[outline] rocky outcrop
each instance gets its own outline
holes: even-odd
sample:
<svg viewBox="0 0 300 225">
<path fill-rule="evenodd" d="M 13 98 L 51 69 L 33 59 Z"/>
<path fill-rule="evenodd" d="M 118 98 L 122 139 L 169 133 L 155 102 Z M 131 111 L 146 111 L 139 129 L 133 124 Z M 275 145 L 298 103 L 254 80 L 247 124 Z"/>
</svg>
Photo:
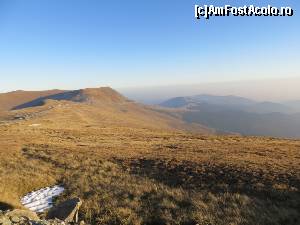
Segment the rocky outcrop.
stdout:
<svg viewBox="0 0 300 225">
<path fill-rule="evenodd" d="M 82 202 L 80 198 L 75 198 L 68 200 L 52 208 L 48 213 L 46 217 L 48 219 L 52 219 L 56 218 L 62 220 L 66 222 L 78 222 L 78 215 L 79 209 L 82 204 Z"/>
<path fill-rule="evenodd" d="M 23 210 L 17 209 L 10 211 L 0 211 L 0 225 L 66 225 L 71 224 L 75 225 L 78 224 L 83 225 L 85 223 L 82 221 L 78 223 L 78 212 L 82 202 L 79 198 L 75 198 L 66 201 L 54 207 L 50 210 L 46 216 L 46 219 L 40 219 L 38 215 L 34 212 L 27 210 Z"/>
<path fill-rule="evenodd" d="M 36 213 L 27 210 L 23 210 L 15 209 L 17 210 L 7 211 L 0 211 L 0 225 L 10 225 L 16 224 L 24 225 L 31 225 L 34 223 L 39 224 L 40 220 Z"/>
<path fill-rule="evenodd" d="M 38 215 L 34 212 L 28 210 L 24 210 L 16 209 L 15 210 L 6 212 L 5 215 L 8 217 L 13 218 L 17 217 L 18 218 L 22 217 L 26 218 L 30 220 L 39 220 L 39 219 Z"/>
<path fill-rule="evenodd" d="M 4 212 L 0 211 L 0 225 L 64 225 L 68 224 L 63 221 L 58 219 L 46 220 L 42 220 L 33 212 L 25 210 L 14 210 L 12 211 L 6 211 Z"/>
</svg>

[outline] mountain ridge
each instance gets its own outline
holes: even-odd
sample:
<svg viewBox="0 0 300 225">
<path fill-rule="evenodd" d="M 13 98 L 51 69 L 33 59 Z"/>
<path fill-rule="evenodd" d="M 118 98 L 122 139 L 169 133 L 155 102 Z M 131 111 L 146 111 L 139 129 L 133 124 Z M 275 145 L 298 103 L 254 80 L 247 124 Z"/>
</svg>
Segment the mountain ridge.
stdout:
<svg viewBox="0 0 300 225">
<path fill-rule="evenodd" d="M 99 88 L 89 88 L 76 90 L 66 91 L 58 93 L 52 95 L 44 96 L 40 97 L 28 102 L 19 105 L 12 108 L 14 110 L 31 107 L 40 106 L 44 104 L 46 100 L 63 100 L 75 102 L 87 103 L 91 104 L 104 103 L 120 103 L 128 101 L 127 99 L 117 92 L 111 88 L 109 87 L 101 87 Z"/>
<path fill-rule="evenodd" d="M 33 100 L 38 98 L 65 92 L 64 90 L 52 89 L 54 90 L 36 91 L 26 91 L 20 90 L 4 93 L 0 93 L 0 110 L 5 111 L 11 110 L 13 108 L 17 106 L 26 102 L 33 101 Z"/>
</svg>

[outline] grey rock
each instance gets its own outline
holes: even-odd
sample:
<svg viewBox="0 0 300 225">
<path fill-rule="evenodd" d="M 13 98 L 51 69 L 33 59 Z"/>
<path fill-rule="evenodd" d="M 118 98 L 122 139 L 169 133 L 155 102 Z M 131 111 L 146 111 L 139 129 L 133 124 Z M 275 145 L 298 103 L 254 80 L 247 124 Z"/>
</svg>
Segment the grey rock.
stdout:
<svg viewBox="0 0 300 225">
<path fill-rule="evenodd" d="M 47 213 L 46 219 L 54 219 L 56 218 L 63 221 L 67 223 L 72 222 L 78 223 L 78 215 L 79 209 L 82 204 L 82 202 L 80 198 L 74 198 L 69 200 L 68 200 L 56 206 L 49 210 L 48 215 Z"/>
<path fill-rule="evenodd" d="M 78 212 L 82 202 L 79 198 L 75 198 L 66 201 L 51 209 L 47 215 L 46 214 L 46 219 L 41 220 L 37 214 L 31 211 L 27 210 L 16 209 L 11 211 L 7 210 L 8 211 L 0 211 L 0 225 L 84 225 L 84 222 L 82 221 L 78 224 Z M 42 218 L 44 218 L 41 213 Z"/>
</svg>

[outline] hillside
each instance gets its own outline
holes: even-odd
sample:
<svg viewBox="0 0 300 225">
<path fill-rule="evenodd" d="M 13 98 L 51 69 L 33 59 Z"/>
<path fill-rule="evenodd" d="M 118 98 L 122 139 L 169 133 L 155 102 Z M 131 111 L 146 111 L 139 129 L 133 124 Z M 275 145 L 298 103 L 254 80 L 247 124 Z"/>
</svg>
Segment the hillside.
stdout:
<svg viewBox="0 0 300 225">
<path fill-rule="evenodd" d="M 59 90 L 51 90 L 47 91 L 17 91 L 6 93 L 0 93 L 0 111 L 9 110 L 10 110 L 19 105 L 28 102 L 33 101 L 33 100 L 38 98 L 56 94 L 64 92 L 65 91 Z"/>
<path fill-rule="evenodd" d="M 77 90 L 67 91 L 61 92 L 63 93 L 58 93 L 42 96 L 31 101 L 25 102 L 21 104 L 14 107 L 13 109 L 19 109 L 31 107 L 40 106 L 44 104 L 46 100 L 62 100 L 82 103 L 86 103 L 95 105 L 100 104 L 105 104 L 124 103 L 129 100 L 124 97 L 112 89 L 108 87 L 102 87 L 100 88 L 92 88 Z"/>
<path fill-rule="evenodd" d="M 299 141 L 268 138 L 206 135 L 187 133 L 173 127 L 178 121 L 173 118 L 156 112 L 138 104 L 118 99 L 115 104 L 110 104 L 112 100 L 109 96 L 106 104 L 99 105 L 83 102 L 48 99 L 40 106 L 11 111 L 0 123 L 0 209 L 9 208 L 22 208 L 20 198 L 29 192 L 57 184 L 63 185 L 66 191 L 56 199 L 60 202 L 75 196 L 79 197 L 84 201 L 79 213 L 80 218 L 91 224 L 131 224 L 135 225 L 154 224 L 228 225 L 257 224 L 294 225 L 299 224 L 300 180 Z"/>
</svg>

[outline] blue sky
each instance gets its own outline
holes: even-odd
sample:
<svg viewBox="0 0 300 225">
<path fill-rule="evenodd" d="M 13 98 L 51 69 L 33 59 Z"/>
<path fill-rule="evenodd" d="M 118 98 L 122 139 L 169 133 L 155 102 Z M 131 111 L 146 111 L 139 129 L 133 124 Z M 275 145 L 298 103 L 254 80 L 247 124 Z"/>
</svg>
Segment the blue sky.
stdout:
<svg viewBox="0 0 300 225">
<path fill-rule="evenodd" d="M 216 1 L 164 0 L 139 1 L 135 0 L 98 1 L 87 0 L 0 0 L 0 92 L 19 89 L 33 90 L 59 88 L 70 89 L 101 86 L 126 87 L 165 85 L 192 84 L 204 82 L 215 82 L 296 77 L 300 77 L 300 20 L 297 11 L 300 7 L 299 0 L 220 0 Z M 208 21 L 197 21 L 194 17 L 194 4 L 206 4 L 242 6 L 247 3 L 262 6 L 270 4 L 274 6 L 292 6 L 295 11 L 294 17 L 226 17 L 212 18 Z"/>
</svg>

